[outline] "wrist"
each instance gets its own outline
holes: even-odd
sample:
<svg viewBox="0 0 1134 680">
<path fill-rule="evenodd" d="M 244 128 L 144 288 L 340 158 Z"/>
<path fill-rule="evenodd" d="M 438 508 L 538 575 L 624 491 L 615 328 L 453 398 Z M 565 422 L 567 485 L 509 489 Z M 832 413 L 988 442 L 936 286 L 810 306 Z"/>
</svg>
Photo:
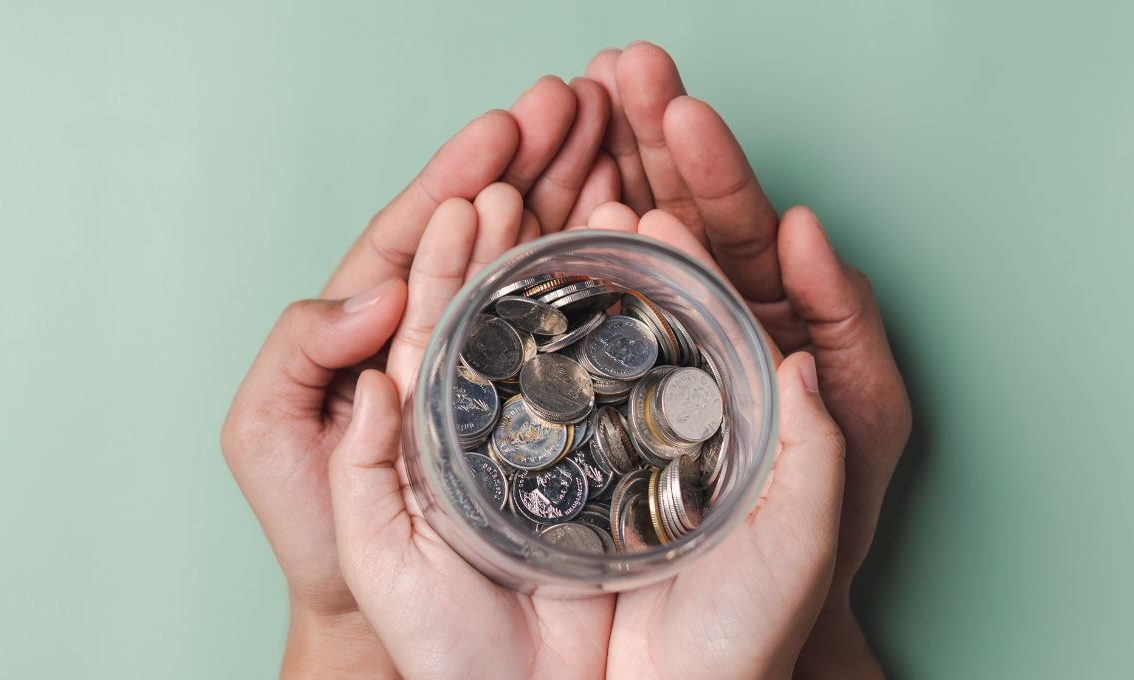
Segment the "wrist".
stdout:
<svg viewBox="0 0 1134 680">
<path fill-rule="evenodd" d="M 799 680 L 836 677 L 858 680 L 881 680 L 885 678 L 885 674 L 850 605 L 849 595 L 845 597 L 838 597 L 832 594 L 829 598 L 812 629 L 796 663 L 793 677 Z"/>
<path fill-rule="evenodd" d="M 381 642 L 365 618 L 357 610 L 331 614 L 315 612 L 293 601 L 286 646 L 280 674 L 281 680 L 310 680 L 322 678 L 368 678 L 400 678 Z"/>
</svg>

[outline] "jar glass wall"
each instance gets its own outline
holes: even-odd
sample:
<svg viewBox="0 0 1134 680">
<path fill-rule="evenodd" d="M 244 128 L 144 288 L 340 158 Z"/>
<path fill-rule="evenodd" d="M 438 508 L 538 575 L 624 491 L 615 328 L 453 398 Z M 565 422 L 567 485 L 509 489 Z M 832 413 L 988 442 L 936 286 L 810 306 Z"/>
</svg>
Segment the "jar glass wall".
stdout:
<svg viewBox="0 0 1134 680">
<path fill-rule="evenodd" d="M 629 589 L 668 578 L 714 547 L 748 515 L 762 490 L 773 463 L 777 416 L 772 355 L 748 307 L 728 284 L 702 264 L 662 242 L 639 236 L 601 230 L 574 230 L 518 246 L 477 274 L 454 298 L 440 320 L 429 345 L 405 415 L 403 451 L 411 488 L 428 523 L 457 553 L 493 580 L 521 591 L 562 596 L 577 596 Z M 488 306 L 492 293 L 507 283 L 546 272 L 569 272 L 608 280 L 643 293 L 676 316 L 714 360 L 723 384 L 724 410 L 730 431 L 727 468 L 722 472 L 721 491 L 699 527 L 677 541 L 639 553 L 608 555 L 581 554 L 541 540 L 515 518 L 493 506 L 467 466 L 458 438 L 452 404 L 460 351 L 478 314 Z"/>
</svg>

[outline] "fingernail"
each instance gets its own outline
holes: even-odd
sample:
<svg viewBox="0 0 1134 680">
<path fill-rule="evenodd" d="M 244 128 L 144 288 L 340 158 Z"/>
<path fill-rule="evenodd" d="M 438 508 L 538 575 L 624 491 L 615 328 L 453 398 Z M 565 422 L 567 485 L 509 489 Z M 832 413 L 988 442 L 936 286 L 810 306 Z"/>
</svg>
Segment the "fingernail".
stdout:
<svg viewBox="0 0 1134 680">
<path fill-rule="evenodd" d="M 806 391 L 817 394 L 819 390 L 815 360 L 812 354 L 807 353 L 801 363 L 800 368 L 800 373 L 801 379 Z"/>
<path fill-rule="evenodd" d="M 385 295 L 394 284 L 394 279 L 390 279 L 369 289 L 363 291 L 347 299 L 343 305 L 343 312 L 350 314 L 359 313 L 374 307 Z"/>
</svg>

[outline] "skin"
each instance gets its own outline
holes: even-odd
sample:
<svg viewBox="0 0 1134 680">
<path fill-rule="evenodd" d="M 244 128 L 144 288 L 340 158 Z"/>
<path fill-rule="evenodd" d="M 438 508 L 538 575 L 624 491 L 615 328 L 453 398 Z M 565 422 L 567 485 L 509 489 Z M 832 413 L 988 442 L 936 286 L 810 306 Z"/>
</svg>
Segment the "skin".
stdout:
<svg viewBox="0 0 1134 680">
<path fill-rule="evenodd" d="M 849 607 L 850 583 L 868 549 L 886 486 L 909 433 L 910 409 L 865 277 L 839 261 L 810 210 L 793 208 L 778 220 L 730 131 L 710 107 L 686 96 L 670 57 L 655 46 L 640 42 L 623 51 L 605 50 L 588 67 L 587 76 L 606 90 L 608 123 L 601 150 L 567 140 L 575 134 L 593 136 L 594 123 L 576 122 L 577 115 L 603 115 L 603 106 L 578 104 L 596 88 L 547 77 L 537 82 L 508 112 L 492 111 L 473 121 L 440 150 L 412 183 L 371 221 L 324 289 L 321 298 L 340 299 L 408 274 L 428 219 L 447 198 L 478 199 L 474 207 L 490 199 L 477 196 L 500 178 L 524 196 L 518 240 L 589 221 L 594 226 L 635 230 L 633 219 L 657 206 L 667 207 L 692 229 L 695 243 L 706 245 L 784 351 L 808 350 L 816 357 L 824 399 L 847 438 L 847 484 L 833 584 L 795 670 L 797 675 L 830 675 L 836 667 L 844 678 L 881 674 Z M 326 471 L 327 460 L 349 423 L 358 377 L 364 369 L 386 367 L 386 351 L 372 328 L 363 347 L 330 355 L 303 343 L 312 323 L 301 311 L 319 306 L 311 301 L 288 308 L 236 396 L 222 433 L 224 455 L 265 530 L 289 581 L 293 619 L 283 670 L 284 676 L 393 673 L 390 659 L 361 613 L 339 570 Z M 382 305 L 397 306 L 407 292 L 393 283 Z M 552 164 L 559 168 L 534 200 L 532 194 Z M 566 215 L 562 224 L 541 224 L 534 210 L 546 216 Z M 645 234 L 666 221 L 652 216 L 639 225 Z M 588 155 L 595 161 L 581 182 L 576 178 Z M 473 267 L 483 264 L 486 243 L 474 257 Z M 633 207 L 601 205 L 618 198 Z M 284 362 L 280 357 L 299 354 L 303 361 Z"/>
<path fill-rule="evenodd" d="M 420 364 L 419 331 L 428 331 L 472 270 L 472 255 L 483 240 L 501 243 L 499 225 L 516 223 L 523 209 L 518 194 L 511 201 L 494 204 L 499 213 L 481 211 L 460 198 L 444 202 L 430 221 L 410 273 L 405 319 L 391 342 L 387 374 L 369 369 L 358 379 L 353 418 L 330 461 L 330 479 L 340 559 L 345 579 L 400 674 L 415 678 L 602 677 L 787 677 L 826 596 L 834 563 L 843 476 L 843 437 L 823 406 L 811 355 L 801 352 L 785 360 L 777 371 L 782 407 L 780 449 L 769 488 L 746 522 L 719 547 L 673 580 L 624 594 L 573 600 L 557 600 L 522 594 L 492 583 L 451 550 L 422 517 L 407 483 L 400 453 L 401 397 L 406 387 L 404 368 Z M 684 248 L 700 246 L 677 220 L 653 213 L 644 223 L 645 232 Z M 415 330 L 407 339 L 402 333 L 410 317 Z M 745 644 L 720 644 L 740 633 Z M 373 312 L 397 316 L 394 306 Z"/>
<path fill-rule="evenodd" d="M 819 621 L 799 661 L 796 673 L 801 676 L 879 677 L 883 674 L 850 608 L 850 587 L 869 550 L 887 486 L 911 432 L 911 410 L 905 388 L 891 352 L 875 297 L 865 276 L 838 259 L 813 212 L 803 207 L 791 208 L 780 218 L 768 200 L 740 146 L 722 119 L 708 104 L 687 96 L 673 60 L 658 46 L 639 41 L 622 50 L 604 50 L 589 64 L 586 75 L 607 87 L 613 107 L 605 145 L 622 172 L 622 200 L 640 213 L 661 207 L 678 218 L 707 247 L 720 268 L 746 300 L 773 340 L 784 352 L 807 351 L 816 358 L 825 401 L 847 440 L 847 479 L 834 580 Z"/>
<path fill-rule="evenodd" d="M 472 267 L 483 266 L 503 244 L 513 242 L 513 228 L 521 241 L 537 237 L 544 229 L 533 208 L 547 215 L 588 215 L 594 205 L 617 198 L 617 176 L 609 159 L 604 174 L 601 159 L 581 182 L 570 179 L 599 155 L 600 136 L 593 135 L 594 123 L 575 125 L 576 88 L 584 89 L 591 102 L 583 108 L 601 115 L 606 108 L 602 89 L 545 76 L 519 98 L 510 112 L 493 110 L 472 121 L 443 146 L 409 185 L 371 220 L 327 284 L 319 300 L 300 301 L 288 307 L 269 336 L 236 395 L 222 429 L 221 442 L 226 461 L 261 524 L 288 580 L 292 616 L 282 673 L 286 677 L 316 676 L 335 668 L 341 678 L 351 670 L 363 678 L 391 669 L 388 658 L 343 580 L 339 569 L 327 476 L 327 460 L 349 423 L 357 378 L 365 368 L 386 367 L 388 349 L 410 357 L 425 337 L 415 332 L 412 314 L 402 325 L 400 350 L 384 344 L 399 322 L 407 295 L 405 284 L 427 222 L 442 203 L 451 198 L 477 199 L 475 209 L 497 214 L 491 205 L 520 196 L 528 201 L 517 223 L 499 224 L 488 230 L 500 240 L 479 239 L 472 255 Z M 383 317 L 333 316 L 334 299 L 380 294 L 379 308 L 391 312 Z M 568 190 L 542 190 L 537 206 L 531 205 L 531 193 L 541 186 L 557 186 L 578 184 L 577 196 Z M 587 132 L 586 144 L 572 140 L 576 127 Z M 541 179 L 551 168 L 558 168 L 555 182 Z M 351 344 L 329 342 L 349 332 Z"/>
</svg>

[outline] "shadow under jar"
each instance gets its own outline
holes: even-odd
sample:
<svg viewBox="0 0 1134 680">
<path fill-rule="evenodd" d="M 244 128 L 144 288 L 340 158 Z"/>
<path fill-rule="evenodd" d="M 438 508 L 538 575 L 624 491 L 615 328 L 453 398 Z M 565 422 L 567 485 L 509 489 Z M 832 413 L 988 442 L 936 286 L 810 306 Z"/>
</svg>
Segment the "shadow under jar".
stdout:
<svg viewBox="0 0 1134 680">
<path fill-rule="evenodd" d="M 574 230 L 517 246 L 481 271 L 462 288 L 446 309 L 433 334 L 405 414 L 403 453 L 412 491 L 429 525 L 464 559 L 494 581 L 520 591 L 560 597 L 577 597 L 632 589 L 669 578 L 720 543 L 751 512 L 770 472 L 774 458 L 777 415 L 772 355 L 750 311 L 732 287 L 698 261 L 655 239 L 602 230 Z M 728 461 L 720 473 L 719 486 L 699 525 L 681 537 L 639 552 L 599 554 L 577 551 L 548 541 L 509 511 L 498 509 L 468 464 L 453 404 L 461 351 L 480 315 L 492 306 L 494 295 L 508 284 L 552 271 L 601 279 L 641 293 L 675 316 L 717 368 L 729 436 L 722 454 Z M 502 410 L 508 395 L 500 394 L 499 405 Z"/>
</svg>

